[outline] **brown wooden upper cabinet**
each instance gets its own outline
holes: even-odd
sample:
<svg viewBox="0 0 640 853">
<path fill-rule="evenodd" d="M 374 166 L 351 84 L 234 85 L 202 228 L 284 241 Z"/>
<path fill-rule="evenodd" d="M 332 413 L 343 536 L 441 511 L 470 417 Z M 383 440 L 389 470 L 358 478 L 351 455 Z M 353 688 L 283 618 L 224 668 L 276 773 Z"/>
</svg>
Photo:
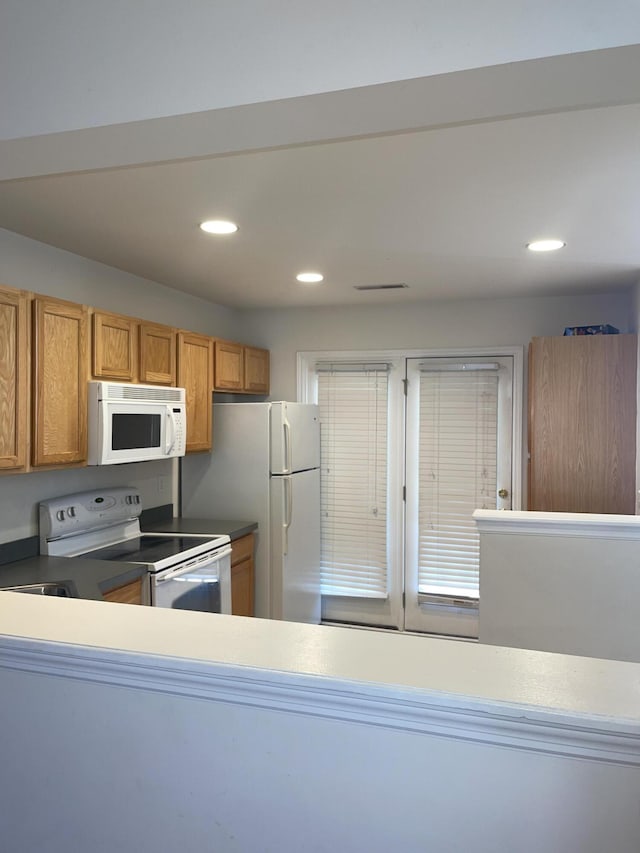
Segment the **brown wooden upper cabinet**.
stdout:
<svg viewBox="0 0 640 853">
<path fill-rule="evenodd" d="M 246 392 L 265 394 L 269 393 L 270 366 L 269 351 L 252 347 L 244 346 L 244 388 Z"/>
<path fill-rule="evenodd" d="M 637 339 L 634 334 L 533 338 L 529 350 L 529 510 L 635 514 L 636 396 Z"/>
<path fill-rule="evenodd" d="M 28 338 L 27 299 L 25 293 L 0 286 L 0 470 L 23 469 L 27 464 L 28 394 Z"/>
<path fill-rule="evenodd" d="M 176 386 L 176 333 L 174 328 L 154 324 L 141 323 L 139 329 L 140 365 L 139 378 L 140 384 L 156 384 L 170 386 Z"/>
<path fill-rule="evenodd" d="M 212 402 L 213 380 L 213 341 L 210 337 L 182 331 L 177 336 L 178 353 L 177 351 L 178 386 L 186 389 L 187 434 L 186 443 L 186 451 L 191 452 L 211 450 L 212 444 Z"/>
<path fill-rule="evenodd" d="M 215 373 L 214 386 L 216 390 L 237 391 L 242 391 L 244 387 L 244 371 L 243 348 L 242 344 L 216 339 L 215 344 Z"/>
<path fill-rule="evenodd" d="M 133 382 L 137 379 L 138 321 L 129 317 L 96 311 L 93 315 L 92 362 L 93 377 L 100 379 L 109 379 L 124 382 Z"/>
<path fill-rule="evenodd" d="M 214 386 L 215 390 L 231 392 L 269 394 L 269 354 L 267 350 L 246 346 L 239 343 L 215 339 L 215 371 Z"/>
<path fill-rule="evenodd" d="M 85 462 L 87 451 L 87 378 L 88 368 L 87 351 L 88 312 L 85 306 L 46 297 L 36 297 L 33 301 L 33 405 L 32 466 L 56 465 Z"/>
</svg>

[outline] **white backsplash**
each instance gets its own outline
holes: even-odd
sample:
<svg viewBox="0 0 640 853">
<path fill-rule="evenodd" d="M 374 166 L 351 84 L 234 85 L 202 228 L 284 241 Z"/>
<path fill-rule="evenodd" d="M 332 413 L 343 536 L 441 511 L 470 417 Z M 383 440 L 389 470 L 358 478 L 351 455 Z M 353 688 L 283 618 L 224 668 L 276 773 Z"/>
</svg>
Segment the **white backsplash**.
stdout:
<svg viewBox="0 0 640 853">
<path fill-rule="evenodd" d="M 174 465 L 172 460 L 151 462 L 39 472 L 25 474 L 7 475 L 0 478 L 0 543 L 38 535 L 38 503 L 42 500 L 75 492 L 111 486 L 134 486 L 140 491 L 144 509 L 174 502 Z"/>
</svg>

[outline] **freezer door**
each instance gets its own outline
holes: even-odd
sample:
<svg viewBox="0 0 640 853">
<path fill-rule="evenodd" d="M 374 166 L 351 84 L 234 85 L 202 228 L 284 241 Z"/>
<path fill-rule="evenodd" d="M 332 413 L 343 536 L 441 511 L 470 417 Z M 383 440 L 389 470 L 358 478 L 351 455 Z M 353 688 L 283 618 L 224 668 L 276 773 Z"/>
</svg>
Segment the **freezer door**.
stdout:
<svg viewBox="0 0 640 853">
<path fill-rule="evenodd" d="M 320 467 L 320 431 L 318 405 L 274 401 L 271 405 L 270 415 L 271 447 L 271 473 L 278 475 Z"/>
<path fill-rule="evenodd" d="M 271 618 L 316 624 L 320 622 L 321 612 L 320 585 L 320 489 L 319 470 L 315 469 L 287 476 L 271 477 Z"/>
</svg>

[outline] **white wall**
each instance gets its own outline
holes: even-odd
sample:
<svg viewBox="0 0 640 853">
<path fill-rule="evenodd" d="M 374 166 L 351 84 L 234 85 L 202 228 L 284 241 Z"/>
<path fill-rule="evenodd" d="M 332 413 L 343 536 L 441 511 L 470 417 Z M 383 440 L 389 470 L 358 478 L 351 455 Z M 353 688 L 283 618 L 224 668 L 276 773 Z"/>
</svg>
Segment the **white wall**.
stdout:
<svg viewBox="0 0 640 853">
<path fill-rule="evenodd" d="M 437 0 L 402 0 L 393 4 L 360 0 L 327 0 L 323 4 L 252 0 L 230 3 L 195 0 L 180 4 L 162 0 L 114 0 L 107 4 L 93 0 L 66 0 L 61 4 L 38 3 L 33 0 L 4 0 L 0 17 L 0 138 L 6 139 L 193 112 L 425 76 L 471 68 L 640 42 L 640 12 L 636 4 L 614 0 L 605 6 L 597 0 L 566 0 L 562 5 L 546 0 L 534 4 L 499 0 L 481 3 L 465 0 L 450 5 Z"/>
<path fill-rule="evenodd" d="M 0 284 L 32 291 L 207 334 L 234 338 L 239 336 L 240 322 L 237 312 L 196 298 L 4 230 L 0 230 Z M 38 534 L 37 503 L 43 499 L 76 491 L 112 485 L 129 485 L 141 488 L 143 505 L 149 507 L 170 503 L 172 499 L 172 467 L 170 461 L 130 465 L 5 475 L 0 477 L 0 543 Z"/>
<path fill-rule="evenodd" d="M 204 300 L 39 242 L 0 228 L 0 284 L 69 300 L 103 309 L 206 334 L 237 337 L 240 320 L 237 311 Z"/>
<path fill-rule="evenodd" d="M 553 297 L 521 297 L 398 305 L 372 304 L 374 299 L 385 299 L 383 294 L 364 296 L 363 307 L 321 308 L 247 311 L 243 314 L 246 339 L 271 349 L 271 398 L 296 400 L 296 352 L 310 350 L 408 349 L 449 347 L 527 345 L 533 336 L 561 335 L 565 326 L 607 322 L 625 332 L 636 323 L 631 316 L 631 293 L 618 293 Z"/>
<path fill-rule="evenodd" d="M 638 629 L 638 600 L 640 596 L 640 519 L 636 516 L 607 516 L 590 514 L 485 512 L 478 522 L 480 533 L 480 588 L 479 643 L 610 659 L 640 662 L 640 633 Z"/>
<path fill-rule="evenodd" d="M 636 853 L 640 847 L 640 774 L 639 665 L 400 635 L 92 602 L 0 593 L 0 732 L 6 735 L 2 744 L 0 830 L 3 852 L 124 853 L 131 851 L 333 853 L 470 853 Z"/>
</svg>

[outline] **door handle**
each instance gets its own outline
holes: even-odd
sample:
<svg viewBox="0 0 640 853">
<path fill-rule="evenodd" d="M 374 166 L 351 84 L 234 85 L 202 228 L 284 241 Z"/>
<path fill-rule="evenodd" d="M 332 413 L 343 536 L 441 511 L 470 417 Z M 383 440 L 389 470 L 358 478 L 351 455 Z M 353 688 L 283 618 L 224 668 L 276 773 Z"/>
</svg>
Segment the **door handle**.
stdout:
<svg viewBox="0 0 640 853">
<path fill-rule="evenodd" d="M 285 556 L 288 552 L 288 532 L 291 525 L 292 517 L 292 492 L 291 481 L 289 477 L 283 477 L 284 497 L 284 512 L 283 535 L 283 553 Z"/>
<path fill-rule="evenodd" d="M 167 439 L 165 443 L 165 455 L 168 455 L 172 451 L 175 444 L 176 436 L 176 424 L 174 416 L 172 412 L 168 410 L 167 414 L 169 421 L 171 425 L 171 440 Z"/>
<path fill-rule="evenodd" d="M 291 425 L 285 417 L 283 420 L 284 444 L 284 473 L 291 473 L 292 458 L 291 443 Z"/>
<path fill-rule="evenodd" d="M 509 492 L 507 489 L 501 488 L 498 492 L 498 497 L 504 499 L 508 497 L 509 497 Z"/>
</svg>

